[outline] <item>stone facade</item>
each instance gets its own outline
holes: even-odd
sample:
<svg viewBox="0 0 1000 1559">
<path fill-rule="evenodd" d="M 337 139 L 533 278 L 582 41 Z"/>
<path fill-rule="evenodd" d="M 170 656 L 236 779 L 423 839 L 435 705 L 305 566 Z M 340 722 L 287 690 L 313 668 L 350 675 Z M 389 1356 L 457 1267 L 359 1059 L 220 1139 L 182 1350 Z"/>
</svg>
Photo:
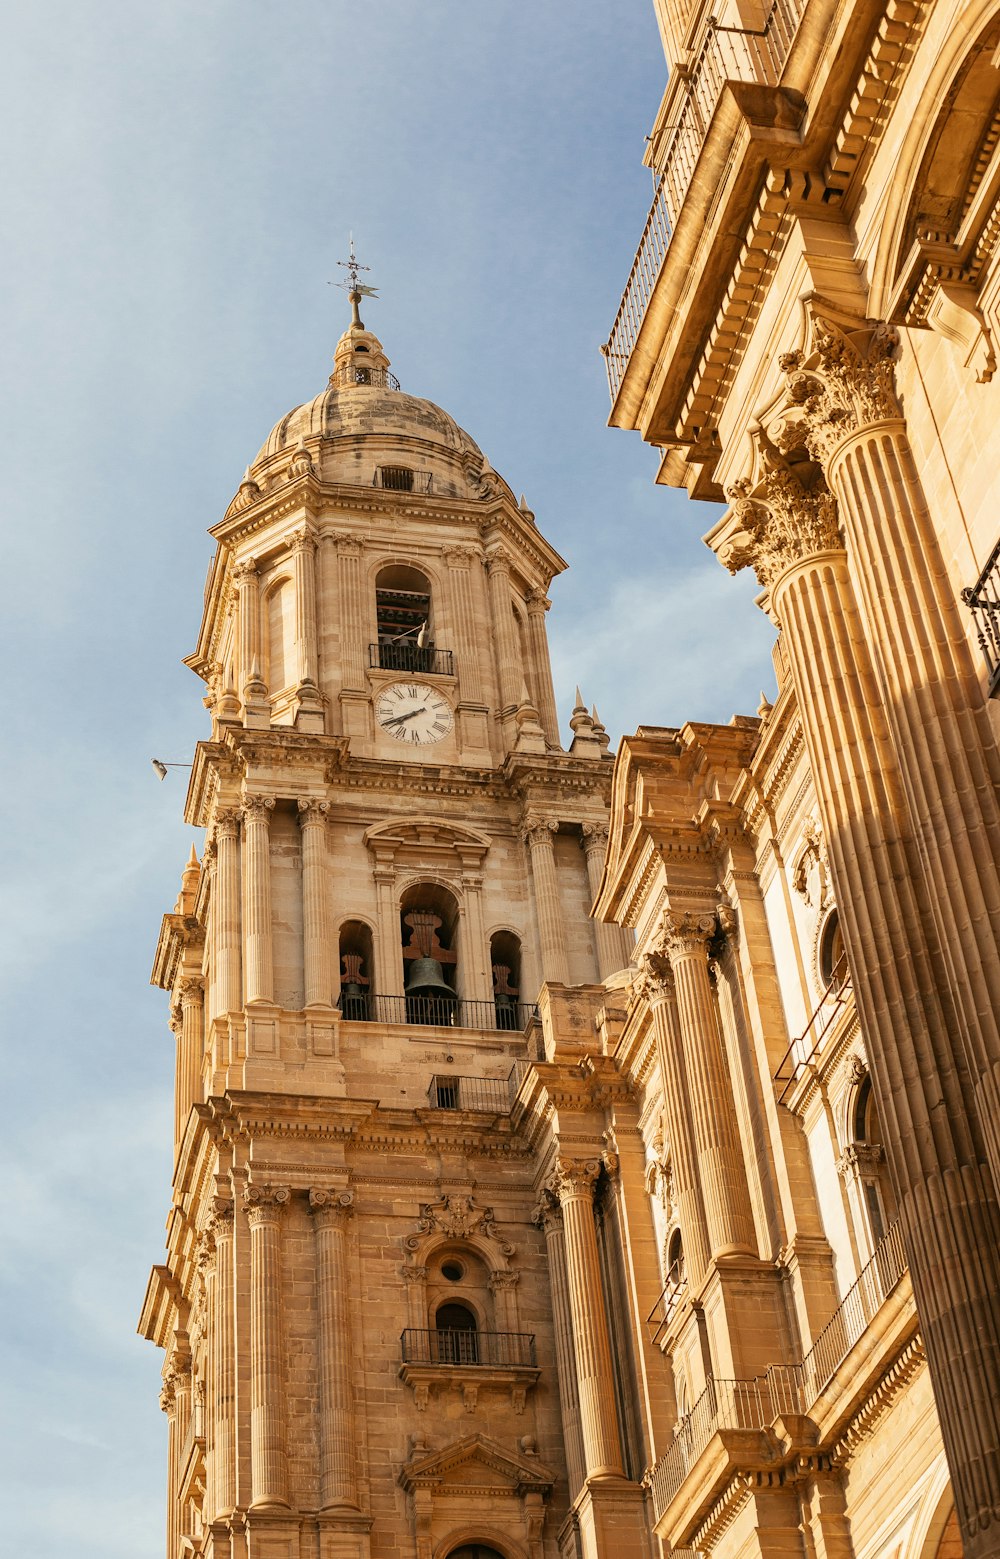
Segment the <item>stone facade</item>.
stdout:
<svg viewBox="0 0 1000 1559">
<path fill-rule="evenodd" d="M 779 1115 L 795 1114 L 804 1132 L 839 1284 L 848 1235 L 867 1251 L 896 1206 L 955 1499 L 952 1524 L 929 1523 L 926 1553 L 960 1538 L 968 1556 L 1000 1553 L 1000 1159 L 997 1087 L 1000 1064 L 1000 817 L 997 804 L 996 429 L 995 347 L 1000 276 L 997 211 L 1000 12 L 995 4 L 826 3 L 822 0 L 776 0 L 770 8 L 727 5 L 714 12 L 656 0 L 671 77 L 648 145 L 656 198 L 606 351 L 615 426 L 637 429 L 663 452 L 659 481 L 731 505 L 705 539 L 729 570 L 753 567 L 778 630 L 779 697 L 740 773 L 718 790 L 750 834 L 790 1033 L 798 1029 L 781 964 L 798 955 L 807 982 L 795 872 L 811 904 L 835 903 L 852 997 L 819 1036 L 813 1019 L 776 1073 Z M 872 1553 L 895 1549 L 902 1520 L 899 1486 L 878 1491 L 849 1473 L 838 1494 L 855 1549 L 864 1529 Z M 801 790 L 813 844 L 777 811 L 757 778 L 776 729 L 786 729 L 807 759 Z M 878 1145 L 844 1131 L 851 1085 L 839 1070 L 840 1031 L 854 1000 L 864 1045 L 845 1064 L 870 1067 L 870 1100 L 882 1124 Z M 894 1408 L 871 1433 L 916 1485 L 929 1471 L 933 1437 L 911 1431 L 910 1407 L 893 1430 Z M 716 1181 L 702 1173 L 703 1257 L 719 1214 Z M 919 1395 L 919 1369 L 905 1348 L 886 1376 Z M 702 1153 L 695 1135 L 681 1181 L 688 1195 Z M 695 1537 L 694 1526 L 676 1527 L 671 1507 L 660 1526 L 671 1541 Z M 832 1223 L 838 1178 L 847 1202 Z M 761 839 L 772 840 L 773 861 L 760 860 Z"/>
</svg>

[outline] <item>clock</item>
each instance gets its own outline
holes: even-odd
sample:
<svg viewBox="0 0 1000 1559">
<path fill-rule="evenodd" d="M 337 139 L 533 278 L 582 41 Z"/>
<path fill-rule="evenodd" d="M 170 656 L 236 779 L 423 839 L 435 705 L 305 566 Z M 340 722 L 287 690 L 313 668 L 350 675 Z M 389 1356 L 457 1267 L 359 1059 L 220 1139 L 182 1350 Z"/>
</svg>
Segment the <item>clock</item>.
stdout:
<svg viewBox="0 0 1000 1559">
<path fill-rule="evenodd" d="M 435 689 L 421 682 L 397 682 L 385 686 L 375 699 L 375 715 L 378 726 L 396 740 L 409 746 L 428 745 L 441 740 L 452 732 L 454 720 L 451 708 L 446 699 Z"/>
</svg>

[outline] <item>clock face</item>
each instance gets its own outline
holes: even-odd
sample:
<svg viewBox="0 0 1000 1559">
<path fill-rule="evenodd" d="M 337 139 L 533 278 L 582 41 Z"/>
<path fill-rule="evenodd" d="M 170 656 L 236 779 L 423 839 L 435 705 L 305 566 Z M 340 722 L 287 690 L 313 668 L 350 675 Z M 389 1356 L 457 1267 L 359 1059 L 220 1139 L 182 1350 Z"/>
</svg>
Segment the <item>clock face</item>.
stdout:
<svg viewBox="0 0 1000 1559">
<path fill-rule="evenodd" d="M 377 696 L 375 702 L 375 715 L 379 727 L 398 741 L 408 746 L 426 745 L 439 741 L 450 734 L 454 724 L 452 711 L 446 699 L 435 689 L 420 682 L 399 682 L 387 685 Z"/>
</svg>

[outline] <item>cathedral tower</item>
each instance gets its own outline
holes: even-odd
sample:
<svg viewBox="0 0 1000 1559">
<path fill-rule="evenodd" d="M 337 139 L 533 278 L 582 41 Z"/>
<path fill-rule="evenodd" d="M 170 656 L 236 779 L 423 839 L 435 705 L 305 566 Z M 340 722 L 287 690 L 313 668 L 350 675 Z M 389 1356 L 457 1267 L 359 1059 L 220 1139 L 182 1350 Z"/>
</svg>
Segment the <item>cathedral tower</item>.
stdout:
<svg viewBox="0 0 1000 1559">
<path fill-rule="evenodd" d="M 561 746 L 545 630 L 550 580 L 566 566 L 471 438 L 439 406 L 401 391 L 380 341 L 363 325 L 355 270 L 352 322 L 338 344 L 328 387 L 276 423 L 219 524 L 198 645 L 186 663 L 207 683 L 212 735 L 196 751 L 185 818 L 206 832 L 203 857 L 188 862 L 175 908 L 164 919 L 152 977 L 169 993 L 177 1045 L 174 1182 L 165 1262 L 152 1273 L 140 1329 L 165 1350 L 163 1402 L 169 1419 L 168 1554 L 288 1559 L 411 1555 L 551 1556 L 567 1511 L 566 1376 L 557 1382 L 557 1355 L 569 1321 L 555 1315 L 530 1142 L 512 1126 L 511 1107 L 529 1063 L 543 1055 L 536 1000 L 575 1012 L 568 988 L 593 989 L 629 961 L 627 935 L 588 916 L 601 877 L 611 768 L 607 733 L 578 697 L 568 751 Z M 594 1346 L 608 1350 L 603 1319 Z"/>
</svg>

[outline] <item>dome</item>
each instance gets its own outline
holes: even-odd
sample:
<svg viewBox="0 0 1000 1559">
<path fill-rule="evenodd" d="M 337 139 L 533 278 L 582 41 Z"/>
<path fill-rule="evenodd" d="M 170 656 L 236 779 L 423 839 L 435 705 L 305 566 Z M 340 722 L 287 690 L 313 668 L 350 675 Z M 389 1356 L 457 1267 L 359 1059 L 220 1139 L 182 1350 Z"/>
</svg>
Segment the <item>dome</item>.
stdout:
<svg viewBox="0 0 1000 1559">
<path fill-rule="evenodd" d="M 389 369 L 389 361 L 378 338 L 363 326 L 355 310 L 355 320 L 338 342 L 329 383 L 319 395 L 288 412 L 275 425 L 251 465 L 251 476 L 262 485 L 281 472 L 297 449 L 304 445 L 323 480 L 364 486 L 379 485 L 384 470 L 413 472 L 412 490 L 459 497 L 478 486 L 484 469 L 491 470 L 477 444 L 448 413 L 431 401 L 403 393 Z"/>
</svg>

